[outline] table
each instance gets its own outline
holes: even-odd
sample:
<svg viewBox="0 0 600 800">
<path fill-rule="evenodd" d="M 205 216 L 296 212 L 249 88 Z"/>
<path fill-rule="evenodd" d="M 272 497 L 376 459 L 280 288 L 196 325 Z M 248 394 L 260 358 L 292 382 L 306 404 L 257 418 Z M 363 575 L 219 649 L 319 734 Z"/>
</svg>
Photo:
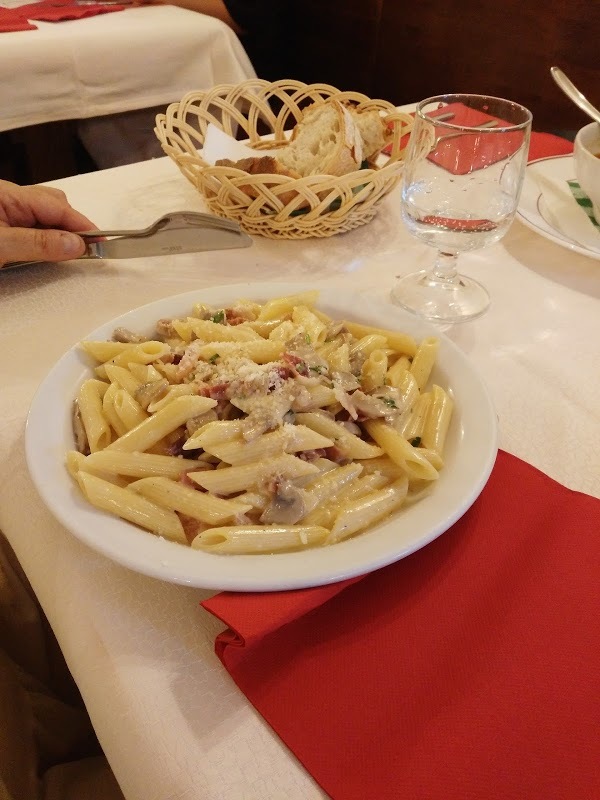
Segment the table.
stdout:
<svg viewBox="0 0 600 800">
<path fill-rule="evenodd" d="M 84 698 L 100 740 L 128 800 L 317 800 L 323 793 L 236 688 L 213 652 L 214 637 L 223 626 L 197 605 L 210 592 L 167 584 L 130 572 L 86 548 L 65 531 L 43 507 L 27 474 L 22 431 L 33 391 L 60 355 L 95 327 L 135 305 L 209 285 L 241 282 L 248 279 L 304 281 L 316 287 L 340 284 L 384 301 L 395 276 L 431 259 L 430 250 L 412 239 L 399 222 L 397 192 L 393 193 L 370 224 L 334 239 L 279 242 L 257 238 L 252 249 L 104 263 L 76 262 L 49 267 L 41 266 L 0 274 L 0 418 L 2 422 L 0 482 L 0 527 L 6 533 L 48 616 Z M 491 391 L 499 416 L 500 446 L 572 488 L 600 497 L 600 376 L 597 341 L 600 306 L 600 262 L 565 251 L 516 222 L 501 243 L 463 258 L 463 271 L 479 278 L 492 294 L 492 306 L 482 318 L 445 331 L 469 355 Z M 167 158 L 54 182 L 80 210 L 102 227 L 143 226 L 170 209 L 204 210 L 202 200 Z"/>
<path fill-rule="evenodd" d="M 82 19 L 57 23 L 34 22 L 39 30 L 1 34 L 0 59 L 0 132 L 60 120 L 81 119 L 164 105 L 178 100 L 188 91 L 208 88 L 219 83 L 235 83 L 254 76 L 254 70 L 238 38 L 228 26 L 214 18 L 174 6 L 144 6 Z"/>
<path fill-rule="evenodd" d="M 12 179 L 22 182 L 38 182 L 80 172 L 76 138 L 81 141 L 97 167 L 106 168 L 162 156 L 160 145 L 152 133 L 156 113 L 191 90 L 203 90 L 220 83 L 236 83 L 255 76 L 254 69 L 239 39 L 226 24 L 215 18 L 174 6 L 144 6 L 77 20 L 54 23 L 35 21 L 36 30 L 0 33 L 0 132 L 16 152 L 24 151 L 23 175 Z M 3 0 L 0 5 L 10 5 L 12 0 Z M 4 167 L 10 169 L 12 158 Z"/>
</svg>

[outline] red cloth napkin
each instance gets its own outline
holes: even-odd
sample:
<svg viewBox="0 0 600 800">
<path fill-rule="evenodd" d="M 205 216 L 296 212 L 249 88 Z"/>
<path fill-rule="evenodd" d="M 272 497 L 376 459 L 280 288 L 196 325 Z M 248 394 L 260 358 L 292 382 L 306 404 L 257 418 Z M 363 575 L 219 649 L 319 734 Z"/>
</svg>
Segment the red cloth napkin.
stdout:
<svg viewBox="0 0 600 800">
<path fill-rule="evenodd" d="M 8 9 L 0 8 L 0 32 L 11 32 L 36 29 L 36 26 L 29 23 L 27 19 L 22 12 L 22 8 Z"/>
<path fill-rule="evenodd" d="M 217 638 L 216 651 L 235 682 L 318 783 L 334 800 L 590 800 L 600 796 L 600 501 L 565 488 L 513 456 L 500 452 L 489 482 L 472 508 L 449 531 L 415 554 L 365 577 L 322 588 L 279 593 L 247 594 L 223 593 L 201 604 L 230 627 Z"/>
<path fill-rule="evenodd" d="M 35 25 L 31 24 L 28 20 L 34 20 L 54 22 L 79 19 L 96 15 L 125 10 L 125 5 L 105 5 L 101 4 L 79 5 L 73 0 L 46 0 L 46 1 L 31 4 L 12 9 L 0 9 L 0 32 L 11 32 L 19 30 L 27 30 L 36 29 Z"/>
<path fill-rule="evenodd" d="M 464 174 L 472 160 L 472 150 L 469 146 L 469 137 L 461 137 L 461 149 L 457 150 L 456 139 L 448 139 L 447 148 L 439 157 L 429 157 L 455 174 Z M 557 136 L 543 133 L 532 133 L 529 152 L 529 160 L 533 160 L 548 154 L 559 155 L 572 152 L 573 147 L 571 143 Z M 439 114 L 453 112 L 455 116 L 452 122 L 458 124 L 480 125 L 491 119 L 500 119 L 459 104 L 450 104 L 439 111 Z M 520 139 L 507 139 L 495 153 L 493 157 L 496 161 L 506 157 L 520 144 Z M 436 129 L 436 134 L 442 136 L 450 130 L 442 127 Z M 391 150 L 391 144 L 382 151 L 388 155 Z M 494 138 L 490 137 L 489 147 L 495 147 Z M 494 163 L 493 159 L 489 159 L 490 154 L 486 153 L 487 163 Z M 401 145 L 406 146 L 409 137 L 408 135 Z M 540 147 L 542 151 L 541 155 L 536 154 Z M 520 133 L 514 136 L 520 137 Z"/>
<path fill-rule="evenodd" d="M 79 19 L 96 15 L 110 13 L 117 11 L 121 11 L 125 9 L 125 5 L 105 5 L 99 4 L 87 5 L 79 5 L 75 2 L 60 2 L 60 0 L 52 0 L 49 2 L 40 2 L 27 6 L 27 19 L 53 22 Z"/>
</svg>

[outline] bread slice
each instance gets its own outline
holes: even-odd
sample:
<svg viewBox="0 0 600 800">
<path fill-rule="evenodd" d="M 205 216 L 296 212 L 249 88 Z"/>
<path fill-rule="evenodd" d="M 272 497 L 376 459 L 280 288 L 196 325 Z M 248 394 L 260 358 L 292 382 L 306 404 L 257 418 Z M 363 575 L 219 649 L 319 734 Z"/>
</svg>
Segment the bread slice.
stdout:
<svg viewBox="0 0 600 800">
<path fill-rule="evenodd" d="M 303 176 L 319 174 L 341 176 L 360 168 L 363 158 L 362 138 L 350 112 L 337 100 L 328 100 L 310 105 L 294 129 L 290 144 L 277 152 L 277 159 L 284 168 L 295 171 Z"/>
<path fill-rule="evenodd" d="M 276 174 L 283 175 L 296 179 L 302 177 L 298 172 L 286 168 L 276 159 L 273 156 L 267 155 L 243 158 L 235 162 L 229 159 L 220 159 L 215 162 L 215 166 L 224 166 L 236 168 L 252 175 L 265 174 Z M 250 196 L 255 198 L 260 195 L 254 186 L 245 184 L 237 187 Z M 292 200 L 297 196 L 295 191 L 280 193 L 279 198 L 284 205 Z"/>
<path fill-rule="evenodd" d="M 370 162 L 375 160 L 382 150 L 386 143 L 386 126 L 378 111 L 374 109 L 367 111 L 359 111 L 353 108 L 349 108 L 354 122 L 360 133 L 362 141 L 363 151 L 363 159 Z"/>
<path fill-rule="evenodd" d="M 385 145 L 385 125 L 377 110 L 359 111 L 332 98 L 315 103 L 308 107 L 293 130 L 289 144 L 277 150 L 275 156 L 267 155 L 245 158 L 235 162 L 228 159 L 217 160 L 216 166 L 230 166 L 252 175 L 269 174 L 284 175 L 295 179 L 311 175 L 341 176 L 360 168 L 364 160 L 373 161 Z M 238 189 L 255 198 L 259 196 L 258 190 L 251 184 L 239 184 Z M 295 190 L 279 194 L 279 198 L 285 205 L 297 197 Z"/>
</svg>

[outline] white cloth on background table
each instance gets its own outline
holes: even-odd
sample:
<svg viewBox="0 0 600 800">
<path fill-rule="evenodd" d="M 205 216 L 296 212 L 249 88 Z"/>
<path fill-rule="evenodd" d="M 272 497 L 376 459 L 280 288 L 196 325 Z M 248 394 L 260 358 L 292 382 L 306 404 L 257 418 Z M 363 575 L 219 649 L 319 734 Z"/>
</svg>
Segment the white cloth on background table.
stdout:
<svg viewBox="0 0 600 800">
<path fill-rule="evenodd" d="M 0 42 L 0 132 L 58 120 L 82 119 L 166 105 L 180 99 L 187 91 L 209 88 L 218 83 L 236 83 L 256 75 L 238 38 L 228 26 L 215 18 L 173 6 L 145 6 L 77 20 L 54 23 L 36 22 L 37 30 L 3 33 Z"/>
</svg>

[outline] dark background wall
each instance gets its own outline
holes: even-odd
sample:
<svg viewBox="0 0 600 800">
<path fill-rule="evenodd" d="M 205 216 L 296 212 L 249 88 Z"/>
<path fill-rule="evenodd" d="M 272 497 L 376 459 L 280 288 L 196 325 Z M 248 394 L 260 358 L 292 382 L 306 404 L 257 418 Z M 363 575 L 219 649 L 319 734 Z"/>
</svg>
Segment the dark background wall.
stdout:
<svg viewBox="0 0 600 800">
<path fill-rule="evenodd" d="M 404 0 L 303 0 L 301 10 L 287 26 L 294 43 L 287 56 L 283 48 L 274 54 L 268 77 L 293 77 L 310 82 L 326 82 L 343 89 L 353 89 L 400 104 L 447 92 L 459 91 L 491 94 L 517 100 L 532 110 L 536 130 L 576 130 L 589 120 L 565 97 L 552 80 L 549 70 L 552 65 L 560 66 L 592 101 L 600 107 L 600 0 L 419 0 L 411 2 Z"/>
</svg>

